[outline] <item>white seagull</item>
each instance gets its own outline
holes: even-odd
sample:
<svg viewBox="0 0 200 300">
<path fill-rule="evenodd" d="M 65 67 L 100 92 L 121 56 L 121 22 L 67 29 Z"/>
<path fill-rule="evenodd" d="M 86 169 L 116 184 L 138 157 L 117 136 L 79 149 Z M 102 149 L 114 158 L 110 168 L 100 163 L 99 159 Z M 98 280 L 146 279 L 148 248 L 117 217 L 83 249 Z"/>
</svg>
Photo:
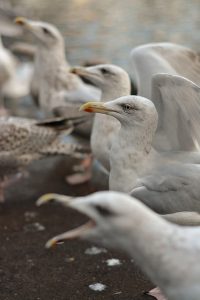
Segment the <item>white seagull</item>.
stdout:
<svg viewBox="0 0 200 300">
<path fill-rule="evenodd" d="M 110 189 L 123 192 L 130 193 L 134 196 L 159 213 L 168 213 L 186 210 L 187 211 L 200 211 L 200 188 L 199 184 L 200 176 L 200 154 L 196 152 L 184 151 L 156 151 L 152 146 L 158 123 L 158 114 L 153 102 L 145 98 L 138 96 L 125 96 L 105 103 L 89 102 L 81 107 L 86 111 L 91 111 L 112 116 L 120 122 L 121 126 L 117 133 L 113 136 L 112 145 L 109 152 L 110 166 L 109 185 Z"/>
<path fill-rule="evenodd" d="M 114 249 L 117 248 L 124 251 L 134 259 L 134 260 L 154 283 L 158 285 L 168 300 L 199 300 L 200 288 L 200 265 L 199 261 L 200 255 L 200 227 L 184 227 L 170 223 L 160 216 L 155 213 L 137 200 L 125 194 L 114 192 L 99 192 L 88 196 L 72 199 L 64 195 L 50 194 L 45 195 L 40 198 L 37 203 L 39 205 L 50 200 L 56 200 L 71 208 L 76 210 L 89 217 L 89 221 L 85 224 L 55 237 L 48 241 L 46 245 L 47 248 L 67 239 L 81 238 L 97 242 Z"/>
</svg>

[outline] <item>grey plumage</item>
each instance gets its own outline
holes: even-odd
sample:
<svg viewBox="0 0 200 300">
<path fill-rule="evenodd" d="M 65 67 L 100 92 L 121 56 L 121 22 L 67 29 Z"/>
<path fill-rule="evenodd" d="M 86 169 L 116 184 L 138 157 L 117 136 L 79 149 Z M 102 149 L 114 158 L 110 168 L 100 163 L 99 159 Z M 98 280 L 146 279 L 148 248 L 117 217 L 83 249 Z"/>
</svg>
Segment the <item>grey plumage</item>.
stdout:
<svg viewBox="0 0 200 300">
<path fill-rule="evenodd" d="M 91 82 L 102 90 L 101 102 L 106 102 L 115 98 L 128 95 L 130 94 L 130 80 L 129 76 L 126 71 L 122 68 L 114 65 L 108 64 L 104 64 L 86 68 L 76 68 L 76 73 L 80 75 L 83 78 Z M 103 115 L 95 115 L 95 117 L 91 137 L 91 147 L 95 158 L 99 160 L 103 167 L 109 170 L 109 152 L 112 142 L 113 135 L 119 130 L 119 123 L 116 119 Z"/>
<path fill-rule="evenodd" d="M 160 73 L 167 73 L 173 75 L 179 75 L 187 78 L 195 83 L 195 84 L 200 85 L 200 58 L 199 54 L 189 48 L 177 44 L 164 42 L 165 43 L 152 43 L 139 46 L 134 48 L 131 53 L 131 74 L 134 82 L 137 88 L 138 95 L 149 98 L 151 97 L 151 82 L 153 75 Z"/>
<path fill-rule="evenodd" d="M 160 151 L 167 151 L 171 150 L 180 151 L 199 151 L 200 147 L 200 87 L 188 79 L 177 75 L 163 74 L 158 74 L 153 76 L 152 81 L 152 93 L 151 98 L 158 112 L 159 117 L 157 131 L 154 139 L 153 146 Z"/>
<path fill-rule="evenodd" d="M 83 110 L 101 113 L 114 117 L 121 123 L 121 127 L 113 137 L 111 147 L 109 153 L 110 164 L 109 189 L 129 193 L 143 202 L 151 208 L 156 211 L 163 214 L 181 211 L 200 211 L 200 188 L 199 184 L 200 178 L 199 153 L 175 151 L 157 152 L 152 146 L 156 130 L 158 119 L 158 115 L 154 104 L 149 100 L 145 98 L 137 96 L 125 96 L 103 104 L 92 102 L 88 103 L 83 106 Z"/>
</svg>

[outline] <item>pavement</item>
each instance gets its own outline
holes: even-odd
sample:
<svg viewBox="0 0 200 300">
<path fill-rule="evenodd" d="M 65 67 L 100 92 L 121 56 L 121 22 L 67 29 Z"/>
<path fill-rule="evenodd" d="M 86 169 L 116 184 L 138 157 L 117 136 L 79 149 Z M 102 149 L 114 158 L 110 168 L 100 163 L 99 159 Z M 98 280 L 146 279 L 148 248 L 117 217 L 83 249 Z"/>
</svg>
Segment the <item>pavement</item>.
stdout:
<svg viewBox="0 0 200 300">
<path fill-rule="evenodd" d="M 154 286 L 142 273 L 131 258 L 117 251 L 111 251 L 100 246 L 79 240 L 68 241 L 48 250 L 44 248 L 45 242 L 53 236 L 84 223 L 85 217 L 76 212 L 54 203 L 50 203 L 41 207 L 36 207 L 35 202 L 39 196 L 47 192 L 53 192 L 76 196 L 88 194 L 100 189 L 91 182 L 74 187 L 67 185 L 64 178 L 72 172 L 73 159 L 57 158 L 48 158 L 33 164 L 29 169 L 29 176 L 13 184 L 6 192 L 6 202 L 0 205 L 0 300 L 48 300 L 110 299 L 131 300 L 153 299 L 154 298 L 143 294 Z"/>
</svg>

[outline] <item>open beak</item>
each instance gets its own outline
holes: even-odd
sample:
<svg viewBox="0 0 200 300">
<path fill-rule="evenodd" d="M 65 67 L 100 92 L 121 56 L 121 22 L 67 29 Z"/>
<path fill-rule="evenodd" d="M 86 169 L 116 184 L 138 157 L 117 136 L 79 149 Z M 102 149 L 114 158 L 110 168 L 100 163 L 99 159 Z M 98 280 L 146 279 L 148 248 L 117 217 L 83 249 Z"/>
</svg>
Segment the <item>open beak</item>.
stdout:
<svg viewBox="0 0 200 300">
<path fill-rule="evenodd" d="M 96 225 L 94 221 L 93 220 L 89 220 L 88 222 L 81 226 L 78 226 L 80 227 L 68 231 L 62 234 L 58 235 L 54 237 L 48 241 L 47 242 L 45 246 L 46 248 L 50 248 L 64 241 L 65 240 L 79 238 L 86 232 L 90 229 L 94 228 Z"/>
<path fill-rule="evenodd" d="M 80 107 L 79 111 L 80 110 L 81 111 L 96 113 L 109 114 L 111 112 L 117 112 L 117 111 L 107 107 L 104 103 L 96 102 L 88 102 L 84 104 Z"/>
<path fill-rule="evenodd" d="M 93 228 L 97 225 L 96 224 L 93 220 L 89 220 L 88 222 L 81 226 L 78 226 L 80 227 L 68 231 L 62 234 L 56 236 L 51 239 L 47 242 L 45 246 L 46 248 L 50 248 L 64 241 L 64 240 L 73 239 L 81 237 L 84 233 Z M 52 200 L 59 202 L 65 205 L 66 206 L 73 208 L 73 205 L 71 205 L 73 201 L 73 197 L 62 195 L 50 193 L 51 194 L 46 194 L 42 196 L 37 200 L 36 205 L 39 206 Z"/>
</svg>

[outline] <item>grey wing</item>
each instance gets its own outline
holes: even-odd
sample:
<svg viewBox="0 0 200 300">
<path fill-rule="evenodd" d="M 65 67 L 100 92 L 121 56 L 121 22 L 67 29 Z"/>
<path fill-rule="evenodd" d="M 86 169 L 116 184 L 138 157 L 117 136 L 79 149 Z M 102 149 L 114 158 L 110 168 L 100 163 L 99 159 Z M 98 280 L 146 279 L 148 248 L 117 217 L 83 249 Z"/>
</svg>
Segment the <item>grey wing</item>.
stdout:
<svg viewBox="0 0 200 300">
<path fill-rule="evenodd" d="M 196 172 L 195 170 L 199 168 L 194 167 L 194 169 L 189 167 L 181 168 L 179 173 L 175 174 L 177 169 L 174 170 L 174 174 L 164 174 L 164 172 L 160 172 L 140 179 L 140 183 L 131 191 L 130 195 L 137 198 L 141 201 L 146 205 L 158 213 L 163 214 L 167 214 L 182 211 L 195 211 L 200 212 L 200 199 L 199 197 L 200 193 L 199 178 L 200 180 L 199 170 Z M 187 168 L 189 169 L 187 174 Z"/>
<path fill-rule="evenodd" d="M 144 97 L 151 98 L 151 82 L 153 74 L 161 73 L 165 73 L 176 74 L 176 70 L 170 64 L 164 56 L 159 53 L 158 49 L 165 49 L 164 44 L 158 44 L 147 44 L 134 48 L 131 53 L 131 77 L 133 81 L 139 95 Z"/>
<path fill-rule="evenodd" d="M 200 84 L 200 57 L 197 53 L 186 47 L 177 44 L 169 43 L 150 43 L 152 44 L 147 44 L 134 48 L 131 53 L 131 59 L 132 67 L 131 74 L 135 84 L 137 85 L 138 94 L 145 97 L 150 98 L 151 94 L 151 84 L 152 76 L 159 73 L 165 73 L 183 76 L 191 80 L 197 84 Z"/>
<path fill-rule="evenodd" d="M 168 214 L 162 215 L 163 218 L 170 222 L 184 226 L 200 226 L 200 214 L 196 212 L 184 211 L 179 212 L 170 214 Z"/>
<path fill-rule="evenodd" d="M 191 81 L 183 77 L 177 75 L 161 74 L 153 75 L 152 84 L 152 94 L 151 98 L 155 105 L 158 112 L 159 118 L 157 130 L 154 141 L 154 147 L 158 150 L 162 150 L 164 151 L 169 150 L 192 151 L 199 151 L 200 147 L 200 87 L 195 84 Z"/>
</svg>

